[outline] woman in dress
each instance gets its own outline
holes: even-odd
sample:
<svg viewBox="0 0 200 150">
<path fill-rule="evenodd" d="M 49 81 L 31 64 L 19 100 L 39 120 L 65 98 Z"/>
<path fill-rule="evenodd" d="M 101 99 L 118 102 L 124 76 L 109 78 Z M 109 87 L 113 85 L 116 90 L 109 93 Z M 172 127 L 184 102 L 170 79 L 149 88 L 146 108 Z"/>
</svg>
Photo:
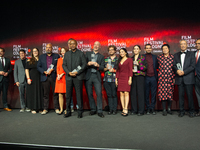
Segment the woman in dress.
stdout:
<svg viewBox="0 0 200 150">
<path fill-rule="evenodd" d="M 132 71 L 133 71 L 133 75 L 131 89 L 131 104 L 132 110 L 131 114 L 136 114 L 139 116 L 144 115 L 145 105 L 145 90 L 144 92 L 145 86 L 145 78 L 147 66 L 147 63 L 144 56 L 140 54 L 141 50 L 141 48 L 139 45 L 135 45 L 133 48 L 133 54 L 134 54 L 132 58 L 133 59 L 133 63 L 134 65 Z M 137 102 L 137 97 L 138 99 L 138 105 Z M 138 106 L 140 108 L 137 108 L 137 104 Z"/>
<path fill-rule="evenodd" d="M 61 51 L 61 55 L 62 57 L 58 59 L 57 64 L 57 75 L 55 87 L 55 93 L 59 93 L 59 100 L 60 110 L 58 114 L 59 115 L 61 115 L 63 112 L 64 97 L 66 94 L 66 85 L 65 72 L 62 67 L 64 56 L 64 55 L 66 52 L 66 48 L 62 47 L 60 53 Z"/>
<path fill-rule="evenodd" d="M 158 56 L 159 71 L 158 74 L 158 97 L 161 102 L 162 102 L 163 110 L 163 116 L 165 116 L 168 114 L 166 113 L 172 114 L 171 109 L 171 105 L 173 98 L 174 87 L 174 83 L 173 81 L 175 76 L 174 72 L 172 68 L 173 64 L 173 60 L 174 56 L 170 54 L 170 47 L 168 44 L 164 44 L 161 48 L 162 48 L 163 54 Z M 166 112 L 166 109 L 166 103 L 168 103 L 168 108 Z"/>
<path fill-rule="evenodd" d="M 129 97 L 129 93 L 131 88 L 133 72 L 132 71 L 133 66 L 133 62 L 131 58 L 127 58 L 129 57 L 126 49 L 125 48 L 121 48 L 120 51 L 120 55 L 118 61 L 117 69 L 116 74 L 116 78 L 115 82 L 117 87 L 118 85 L 118 91 L 120 91 L 120 98 L 123 110 L 122 111 L 122 115 L 124 116 L 128 116 L 128 109 Z"/>
<path fill-rule="evenodd" d="M 43 106 L 42 103 L 43 105 L 42 98 L 43 100 L 41 84 L 40 79 L 40 74 L 38 70 L 37 69 L 37 65 L 39 57 L 39 50 L 37 48 L 33 48 L 33 50 L 30 60 L 29 58 L 26 64 L 25 71 L 27 79 L 27 87 L 26 96 L 27 100 L 26 102 L 26 106 L 32 110 L 32 114 L 36 114 L 36 111 L 41 110 L 42 110 Z"/>
</svg>

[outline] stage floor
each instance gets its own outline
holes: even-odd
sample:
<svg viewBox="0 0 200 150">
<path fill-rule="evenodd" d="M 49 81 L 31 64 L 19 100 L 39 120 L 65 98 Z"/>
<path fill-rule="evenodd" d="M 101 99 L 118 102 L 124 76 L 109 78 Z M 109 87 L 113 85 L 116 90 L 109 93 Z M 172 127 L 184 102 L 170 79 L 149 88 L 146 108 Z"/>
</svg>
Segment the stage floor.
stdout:
<svg viewBox="0 0 200 150">
<path fill-rule="evenodd" d="M 11 112 L 7 112 L 1 109 L 0 110 L 0 142 L 10 143 L 29 144 L 56 146 L 63 146 L 87 149 L 103 148 L 104 149 L 128 149 L 167 150 L 189 150 L 197 150 L 200 146 L 199 138 L 200 130 L 200 117 L 189 118 L 186 114 L 183 118 L 178 118 L 178 112 L 173 110 L 173 115 L 162 116 L 162 112 L 157 112 L 157 115 L 146 115 L 142 116 L 130 115 L 126 117 L 122 117 L 119 110 L 117 115 L 107 115 L 107 112 L 104 112 L 105 118 L 101 118 L 96 115 L 92 116 L 89 116 L 89 111 L 84 111 L 82 120 L 77 118 L 77 112 L 74 112 L 70 118 L 63 118 L 63 115 L 59 116 L 52 110 L 46 115 L 26 113 L 28 112 L 19 113 L 19 109 L 15 109 Z"/>
</svg>

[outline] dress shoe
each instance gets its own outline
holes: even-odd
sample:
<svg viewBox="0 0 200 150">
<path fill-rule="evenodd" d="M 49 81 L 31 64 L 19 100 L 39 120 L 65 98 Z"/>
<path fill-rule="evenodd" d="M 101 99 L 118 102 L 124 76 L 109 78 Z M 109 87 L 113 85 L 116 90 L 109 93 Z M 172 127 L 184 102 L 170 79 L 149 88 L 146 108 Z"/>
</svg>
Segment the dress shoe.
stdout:
<svg viewBox="0 0 200 150">
<path fill-rule="evenodd" d="M 90 111 L 89 115 L 95 115 L 96 113 L 96 111 Z"/>
<path fill-rule="evenodd" d="M 45 115 L 49 112 L 47 110 L 43 110 L 41 114 L 44 115 Z"/>
<path fill-rule="evenodd" d="M 147 115 L 151 114 L 150 113 L 150 109 L 147 109 Z"/>
<path fill-rule="evenodd" d="M 3 109 L 7 111 L 12 111 L 12 109 L 6 108 Z"/>
<path fill-rule="evenodd" d="M 108 113 L 108 115 L 114 114 L 113 113 L 113 111 L 111 109 Z"/>
<path fill-rule="evenodd" d="M 113 115 L 116 115 L 117 113 L 117 111 L 113 111 Z"/>
<path fill-rule="evenodd" d="M 163 116 L 167 116 L 167 112 L 165 108 L 163 111 L 163 115 L 162 113 Z"/>
<path fill-rule="evenodd" d="M 62 117 L 66 118 L 71 116 L 71 112 L 69 113 L 64 114 L 64 116 Z"/>
<path fill-rule="evenodd" d="M 152 114 L 155 115 L 156 115 L 156 112 L 153 108 L 152 110 Z"/>
<path fill-rule="evenodd" d="M 131 112 L 131 115 L 137 115 L 137 113 L 135 112 Z"/>
<path fill-rule="evenodd" d="M 195 117 L 194 113 L 190 113 L 189 116 L 191 118 Z"/>
<path fill-rule="evenodd" d="M 144 115 L 144 113 L 139 113 L 136 115 L 140 116 Z"/>
<path fill-rule="evenodd" d="M 186 114 L 183 113 L 179 113 L 178 117 L 182 117 Z"/>
<path fill-rule="evenodd" d="M 77 118 L 82 118 L 83 117 L 82 113 L 79 113 Z"/>
<path fill-rule="evenodd" d="M 20 108 L 20 113 L 22 113 L 26 110 L 23 108 L 21 110 Z"/>
<path fill-rule="evenodd" d="M 98 113 L 98 116 L 102 118 L 104 118 L 104 117 L 103 113 Z"/>
<path fill-rule="evenodd" d="M 199 117 L 200 115 L 200 110 L 197 114 L 196 112 L 196 117 Z"/>
<path fill-rule="evenodd" d="M 168 108 L 167 113 L 171 115 L 172 115 L 172 112 L 170 108 Z"/>
</svg>

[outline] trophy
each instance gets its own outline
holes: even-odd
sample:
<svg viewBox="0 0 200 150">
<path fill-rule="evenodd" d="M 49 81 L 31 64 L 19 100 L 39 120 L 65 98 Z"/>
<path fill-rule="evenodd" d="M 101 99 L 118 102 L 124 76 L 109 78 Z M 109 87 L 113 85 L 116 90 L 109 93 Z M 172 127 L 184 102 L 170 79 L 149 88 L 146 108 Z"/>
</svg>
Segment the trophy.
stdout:
<svg viewBox="0 0 200 150">
<path fill-rule="evenodd" d="M 111 63 L 111 59 L 108 59 L 108 69 L 111 69 L 112 67 Z"/>
<path fill-rule="evenodd" d="M 52 63 L 47 70 L 47 72 L 48 74 L 50 70 L 53 69 L 54 65 Z"/>
<path fill-rule="evenodd" d="M 180 63 L 175 64 L 177 65 L 177 69 L 183 71 L 182 67 Z"/>
<path fill-rule="evenodd" d="M 96 62 L 95 59 L 95 54 L 91 54 L 91 60 L 92 62 Z"/>
<path fill-rule="evenodd" d="M 134 67 L 134 72 L 135 72 L 139 71 L 137 69 L 137 61 L 133 61 Z"/>
<path fill-rule="evenodd" d="M 81 70 L 81 66 L 78 66 L 77 68 L 72 71 L 72 73 L 77 72 Z"/>
</svg>

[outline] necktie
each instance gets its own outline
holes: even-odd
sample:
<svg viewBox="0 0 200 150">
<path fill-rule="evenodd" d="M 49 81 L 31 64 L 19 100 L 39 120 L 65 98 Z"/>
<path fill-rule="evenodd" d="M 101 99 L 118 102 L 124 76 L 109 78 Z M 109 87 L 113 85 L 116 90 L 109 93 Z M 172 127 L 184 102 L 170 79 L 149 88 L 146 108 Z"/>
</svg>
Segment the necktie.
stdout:
<svg viewBox="0 0 200 150">
<path fill-rule="evenodd" d="M 4 68 L 4 64 L 3 57 L 1 58 L 2 62 L 1 61 L 2 64 L 3 69 Z"/>
</svg>

